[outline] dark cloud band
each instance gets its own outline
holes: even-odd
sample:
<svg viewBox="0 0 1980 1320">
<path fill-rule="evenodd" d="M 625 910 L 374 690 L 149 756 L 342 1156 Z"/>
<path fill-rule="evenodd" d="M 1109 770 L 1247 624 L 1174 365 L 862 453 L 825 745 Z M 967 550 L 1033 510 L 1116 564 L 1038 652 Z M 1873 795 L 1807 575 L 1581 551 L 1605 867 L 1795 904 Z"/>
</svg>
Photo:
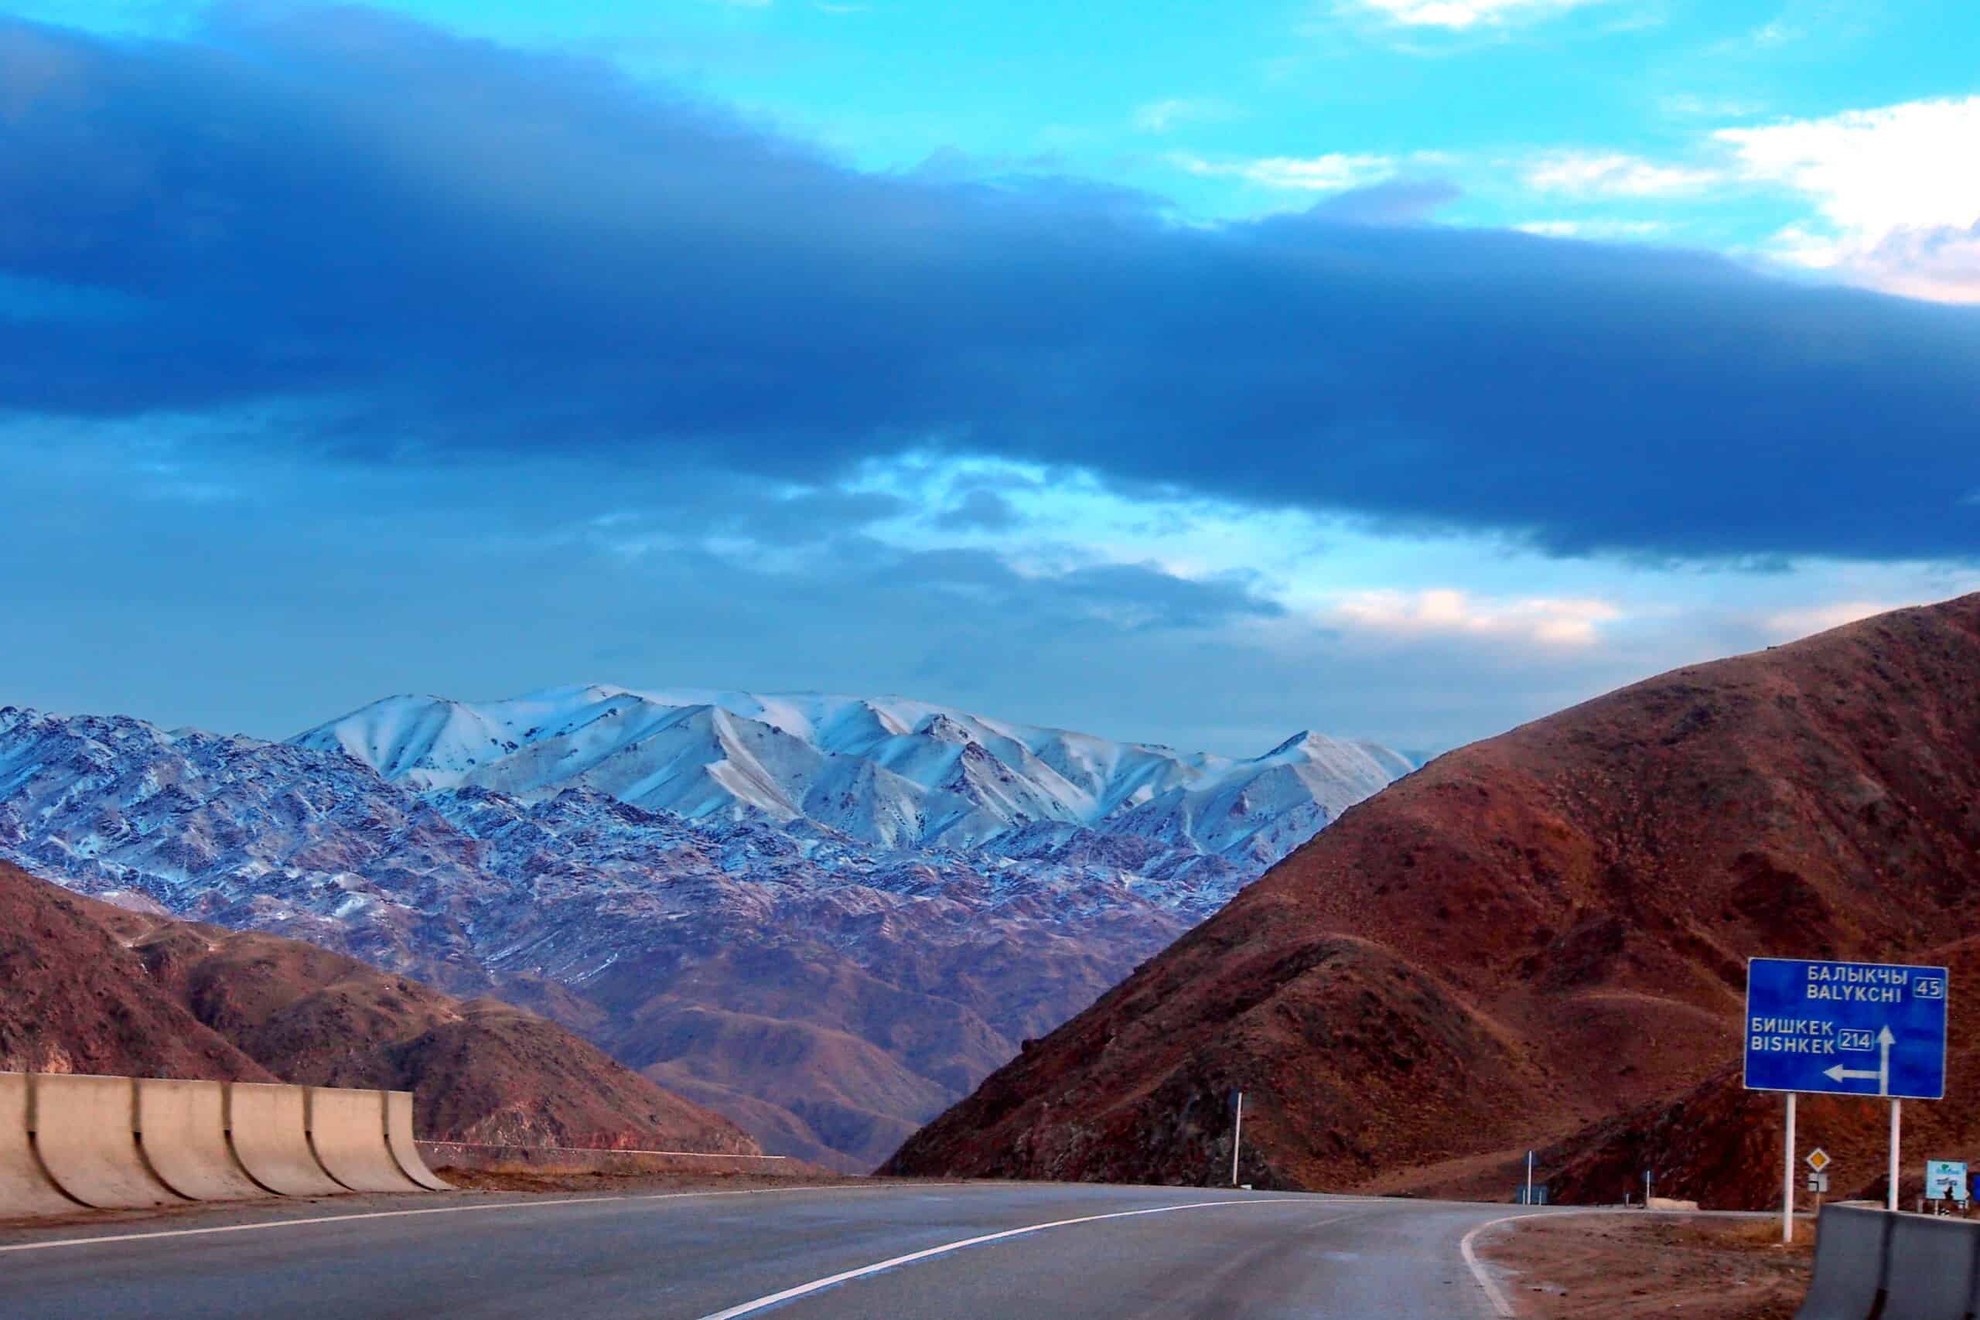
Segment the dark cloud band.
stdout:
<svg viewBox="0 0 1980 1320">
<path fill-rule="evenodd" d="M 689 458 L 756 473 L 818 480 L 878 453 L 943 447 L 1058 463 L 1232 498 L 1527 534 L 1551 549 L 1693 556 L 1820 553 L 1872 557 L 1967 557 L 1980 539 L 1980 313 L 1771 280 L 1711 257 L 1376 221 L 1410 217 L 1435 200 L 1432 188 L 1210 231 L 1179 224 L 1151 200 L 1064 182 L 992 184 L 862 175 L 706 107 L 658 96 L 593 63 L 501 50 L 359 11 L 268 21 L 233 18 L 192 43 L 119 45 L 20 24 L 0 26 L 0 408 L 116 416 L 227 407 L 262 398 L 321 400 L 323 423 L 293 441 L 377 460 L 531 452 Z"/>
</svg>

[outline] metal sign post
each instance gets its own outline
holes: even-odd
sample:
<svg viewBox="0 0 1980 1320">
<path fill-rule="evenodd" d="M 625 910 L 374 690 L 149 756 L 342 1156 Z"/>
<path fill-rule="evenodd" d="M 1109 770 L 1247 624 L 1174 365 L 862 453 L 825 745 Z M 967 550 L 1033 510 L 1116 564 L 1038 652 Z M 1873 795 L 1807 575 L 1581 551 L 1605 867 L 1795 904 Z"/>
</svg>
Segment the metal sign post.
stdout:
<svg viewBox="0 0 1980 1320">
<path fill-rule="evenodd" d="M 1786 1177 L 1783 1213 L 1784 1240 L 1792 1235 L 1794 1093 L 1819 1093 L 1887 1098 L 1891 1103 L 1887 1208 L 1896 1211 L 1901 1142 L 1901 1098 L 1939 1100 L 1944 1094 L 1948 981 L 1945 968 L 1936 967 L 1754 957 L 1748 964 L 1744 1083 L 1747 1089 L 1788 1092 Z"/>
<path fill-rule="evenodd" d="M 1789 1091 L 1786 1096 L 1785 1145 L 1782 1220 L 1782 1242 L 1789 1245 L 1793 1238 L 1793 1216 L 1795 1200 L 1796 1093 Z"/>
<path fill-rule="evenodd" d="M 1239 1184 L 1239 1159 L 1241 1143 L 1243 1104 L 1243 1091 L 1238 1089 L 1235 1093 L 1235 1119 L 1233 1141 L 1233 1152 L 1231 1176 L 1231 1185 L 1236 1188 Z"/>
<path fill-rule="evenodd" d="M 1901 1119 L 1901 1100 L 1893 1098 L 1890 1104 L 1889 1152 L 1887 1199 L 1887 1210 L 1894 1213 L 1898 1208 Z"/>
</svg>

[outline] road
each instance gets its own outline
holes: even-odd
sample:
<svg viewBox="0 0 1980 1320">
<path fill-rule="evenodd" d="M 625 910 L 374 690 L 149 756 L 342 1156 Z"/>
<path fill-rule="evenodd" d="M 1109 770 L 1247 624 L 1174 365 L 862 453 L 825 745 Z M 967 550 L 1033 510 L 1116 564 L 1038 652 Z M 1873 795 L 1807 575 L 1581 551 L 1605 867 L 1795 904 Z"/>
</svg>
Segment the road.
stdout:
<svg viewBox="0 0 1980 1320">
<path fill-rule="evenodd" d="M 1156 1318 L 1247 1317 L 1317 1320 L 1485 1320 L 1496 1312 L 1459 1250 L 1464 1233 L 1511 1207 L 1268 1193 L 1043 1184 L 879 1185 L 809 1190 L 536 1198 L 481 1196 L 370 1201 L 357 1213 L 333 1203 L 196 1213 L 160 1220 L 0 1235 L 0 1317 L 225 1318 L 431 1317 L 686 1320 L 774 1315 L 781 1320 L 865 1320 L 870 1317 Z"/>
</svg>

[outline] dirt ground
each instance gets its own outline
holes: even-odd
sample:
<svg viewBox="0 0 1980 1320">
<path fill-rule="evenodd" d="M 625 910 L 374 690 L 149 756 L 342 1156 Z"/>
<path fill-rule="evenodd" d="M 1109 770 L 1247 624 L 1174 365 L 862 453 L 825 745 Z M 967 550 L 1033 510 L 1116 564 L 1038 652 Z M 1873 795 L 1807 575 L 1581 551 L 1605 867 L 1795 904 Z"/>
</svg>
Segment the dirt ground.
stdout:
<svg viewBox="0 0 1980 1320">
<path fill-rule="evenodd" d="M 1520 1316 L 1544 1320 L 1628 1320 L 1635 1317 L 1683 1315 L 1707 1320 L 1789 1320 L 1805 1293 L 1812 1259 L 1813 1225 L 1798 1224 L 1794 1246 L 1781 1245 L 1779 1220 L 1694 1218 L 1624 1212 L 1535 1218 L 1509 1224 L 1480 1238 L 1478 1252 L 1504 1273 L 1506 1293 Z"/>
<path fill-rule="evenodd" d="M 604 1192 L 682 1190 L 735 1190 L 801 1186 L 871 1185 L 872 1179 L 839 1174 L 808 1165 L 773 1174 L 751 1172 L 683 1170 L 611 1171 L 517 1163 L 477 1168 L 443 1166 L 435 1170 L 445 1181 L 462 1190 L 520 1192 Z"/>
</svg>

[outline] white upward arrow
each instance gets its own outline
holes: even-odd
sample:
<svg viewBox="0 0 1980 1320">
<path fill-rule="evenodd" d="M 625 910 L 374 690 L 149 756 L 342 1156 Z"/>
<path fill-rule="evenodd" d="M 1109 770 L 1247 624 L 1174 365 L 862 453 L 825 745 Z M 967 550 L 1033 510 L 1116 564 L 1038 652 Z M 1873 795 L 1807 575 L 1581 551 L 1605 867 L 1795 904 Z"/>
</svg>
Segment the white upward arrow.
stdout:
<svg viewBox="0 0 1980 1320">
<path fill-rule="evenodd" d="M 1889 1095 L 1889 1062 L 1890 1050 L 1895 1038 L 1887 1024 L 1880 1032 L 1877 1038 L 1880 1046 L 1880 1067 L 1876 1070 L 1849 1069 L 1839 1064 L 1825 1071 L 1824 1075 L 1835 1081 L 1850 1079 L 1876 1079 L 1879 1084 L 1878 1095 Z"/>
</svg>

